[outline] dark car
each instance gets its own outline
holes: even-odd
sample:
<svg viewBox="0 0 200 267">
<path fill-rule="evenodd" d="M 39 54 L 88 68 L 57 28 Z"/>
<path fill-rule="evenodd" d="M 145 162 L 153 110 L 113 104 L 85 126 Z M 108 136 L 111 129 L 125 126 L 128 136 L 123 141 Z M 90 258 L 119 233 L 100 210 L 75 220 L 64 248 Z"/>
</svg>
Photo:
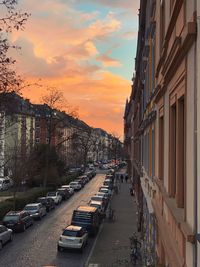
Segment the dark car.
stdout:
<svg viewBox="0 0 200 267">
<path fill-rule="evenodd" d="M 57 192 L 61 195 L 62 199 L 62 200 L 66 200 L 70 198 L 71 195 L 68 189 L 66 188 L 59 188 L 58 190 L 57 188 Z"/>
<path fill-rule="evenodd" d="M 25 229 L 33 224 L 33 220 L 29 214 L 28 212 L 24 211 L 11 211 L 7 213 L 3 219 L 3 226 L 4 224 L 7 228 L 11 229 L 16 232 L 20 232 L 25 231 Z"/>
<path fill-rule="evenodd" d="M 41 203 L 42 205 L 46 207 L 46 211 L 48 212 L 53 209 L 55 208 L 55 203 L 53 199 L 48 197 L 41 197 L 37 199 L 37 203 Z"/>
<path fill-rule="evenodd" d="M 81 179 L 78 178 L 74 181 L 77 182 L 80 184 L 82 188 L 86 185 L 85 184 L 84 180 L 80 178 Z"/>
<path fill-rule="evenodd" d="M 73 211 L 72 222 L 70 223 L 76 226 L 80 226 L 84 228 L 89 234 L 90 235 L 96 235 L 98 231 L 100 223 L 100 218 L 98 209 L 96 207 L 86 206 L 80 206 L 75 210 Z"/>
</svg>

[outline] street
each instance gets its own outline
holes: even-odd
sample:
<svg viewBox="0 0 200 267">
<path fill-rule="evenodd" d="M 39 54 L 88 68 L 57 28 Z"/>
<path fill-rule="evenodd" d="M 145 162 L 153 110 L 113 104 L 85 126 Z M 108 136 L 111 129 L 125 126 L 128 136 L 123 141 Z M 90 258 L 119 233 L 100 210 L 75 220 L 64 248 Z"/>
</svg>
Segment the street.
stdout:
<svg viewBox="0 0 200 267">
<path fill-rule="evenodd" d="M 26 230 L 24 233 L 19 233 L 14 235 L 14 241 L 6 245 L 0 253 L 0 267 L 24 267 L 26 266 L 31 267 L 51 266 L 62 267 L 66 266 L 75 267 L 79 267 L 84 266 L 94 242 L 95 238 L 90 238 L 87 246 L 82 254 L 79 252 L 73 251 L 57 252 L 57 242 L 62 231 L 65 226 L 70 223 L 73 210 L 78 206 L 87 204 L 92 196 L 98 191 L 99 187 L 103 182 L 105 175 L 103 174 L 97 174 L 84 188 L 73 196 L 68 201 L 64 202 L 53 211 L 49 212 L 41 221 L 35 221 L 34 225 Z"/>
</svg>

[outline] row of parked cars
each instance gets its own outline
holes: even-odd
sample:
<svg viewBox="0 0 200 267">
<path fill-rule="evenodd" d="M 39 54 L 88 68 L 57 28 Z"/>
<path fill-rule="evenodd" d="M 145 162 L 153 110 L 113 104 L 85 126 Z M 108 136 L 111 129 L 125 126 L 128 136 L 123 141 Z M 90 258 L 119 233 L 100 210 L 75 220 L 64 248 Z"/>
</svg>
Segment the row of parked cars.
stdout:
<svg viewBox="0 0 200 267">
<path fill-rule="evenodd" d="M 19 211 L 10 211 L 5 215 L 3 219 L 2 224 L 0 224 L 0 250 L 2 249 L 3 245 L 9 241 L 13 241 L 13 232 L 24 232 L 28 227 L 33 225 L 35 219 L 41 220 L 46 214 L 52 210 L 63 201 L 69 199 L 74 193 L 74 192 L 79 190 L 84 187 L 86 183 L 92 179 L 96 174 L 95 170 L 91 171 L 87 171 L 84 175 L 79 177 L 68 185 L 63 185 L 55 191 L 51 192 L 48 192 L 46 196 L 39 197 L 35 203 L 31 203 L 26 205 L 23 210 Z"/>
<path fill-rule="evenodd" d="M 62 251 L 66 249 L 78 249 L 82 252 L 87 244 L 89 235 L 94 236 L 97 234 L 100 224 L 106 213 L 106 210 L 110 200 L 113 187 L 114 177 L 114 173 L 106 175 L 107 176 L 102 186 L 100 186 L 99 191 L 96 195 L 92 196 L 90 201 L 89 201 L 88 205 L 76 207 L 78 208 L 73 211 L 72 217 L 71 224 L 66 227 L 63 231 L 58 241 L 58 251 Z"/>
</svg>

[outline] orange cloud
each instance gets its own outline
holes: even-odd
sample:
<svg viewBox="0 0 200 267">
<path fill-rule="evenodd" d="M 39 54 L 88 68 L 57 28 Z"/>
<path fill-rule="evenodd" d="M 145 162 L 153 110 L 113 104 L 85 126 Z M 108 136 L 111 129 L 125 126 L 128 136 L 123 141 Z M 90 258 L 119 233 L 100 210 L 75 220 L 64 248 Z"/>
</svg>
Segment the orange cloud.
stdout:
<svg viewBox="0 0 200 267">
<path fill-rule="evenodd" d="M 118 61 L 112 58 L 107 55 L 103 54 L 105 55 L 102 55 L 96 58 L 96 59 L 102 63 L 104 67 L 120 67 L 122 64 Z"/>
<path fill-rule="evenodd" d="M 110 132 L 118 132 L 122 137 L 123 129 L 123 120 L 124 106 L 126 98 L 130 93 L 131 86 L 130 82 L 125 79 L 106 70 L 109 67 L 119 67 L 123 64 L 112 57 L 112 52 L 117 42 L 112 40 L 116 37 L 123 36 L 123 24 L 115 13 L 109 12 L 105 15 L 100 17 L 98 11 L 88 12 L 77 10 L 70 4 L 77 1 L 52 0 L 40 1 L 40 5 L 36 5 L 34 0 L 22 0 L 19 2 L 25 6 L 27 10 L 31 10 L 32 15 L 27 24 L 25 32 L 16 32 L 12 37 L 12 41 L 22 47 L 21 52 L 14 55 L 18 62 L 17 68 L 31 84 L 41 78 L 41 83 L 44 87 L 31 86 L 23 90 L 23 94 L 33 102 L 38 103 L 41 97 L 45 92 L 45 86 L 53 86 L 63 91 L 66 99 L 73 106 L 79 106 L 80 118 L 84 120 L 89 124 L 95 127 L 100 127 Z M 124 1 L 111 1 L 118 7 Z M 105 52 L 102 55 L 100 47 L 103 43 Z M 124 7 L 128 5 L 129 1 L 125 0 Z M 109 1 L 103 0 L 108 5 Z"/>
</svg>

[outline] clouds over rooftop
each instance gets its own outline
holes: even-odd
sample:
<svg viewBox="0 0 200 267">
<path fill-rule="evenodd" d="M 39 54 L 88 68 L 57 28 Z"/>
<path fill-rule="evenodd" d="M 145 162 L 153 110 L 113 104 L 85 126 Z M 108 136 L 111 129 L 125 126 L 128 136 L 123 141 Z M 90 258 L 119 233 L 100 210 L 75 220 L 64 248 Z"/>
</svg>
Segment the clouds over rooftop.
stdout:
<svg viewBox="0 0 200 267">
<path fill-rule="evenodd" d="M 135 2 L 127 0 L 123 1 L 117 1 L 96 0 L 91 1 L 107 8 L 102 11 L 101 8 L 90 10 L 87 5 L 83 8 L 79 9 L 76 0 L 46 0 L 40 1 L 40 5 L 36 5 L 34 0 L 20 0 L 21 9 L 33 13 L 27 24 L 25 31 L 16 33 L 12 37 L 13 42 L 18 44 L 22 47 L 22 51 L 16 55 L 18 62 L 18 67 L 23 74 L 30 80 L 41 78 L 45 84 L 56 86 L 64 91 L 66 98 L 74 104 L 80 106 L 79 111 L 83 110 L 83 119 L 97 127 L 111 127 L 112 123 L 121 123 L 120 129 L 122 130 L 122 117 L 125 99 L 130 90 L 130 82 L 123 77 L 112 73 L 110 68 L 115 68 L 119 69 L 125 67 L 126 62 L 122 60 L 122 55 L 117 55 L 117 49 L 130 39 L 134 35 L 134 31 L 127 27 L 125 17 L 120 15 L 124 10 L 130 8 L 130 13 L 134 6 L 138 8 Z M 41 93 L 41 89 L 36 89 L 34 93 L 28 89 L 24 93 L 36 101 Z M 117 12 L 115 8 L 120 9 Z M 132 16 L 136 16 L 135 12 Z M 109 118 L 108 114 L 112 114 Z"/>
</svg>

